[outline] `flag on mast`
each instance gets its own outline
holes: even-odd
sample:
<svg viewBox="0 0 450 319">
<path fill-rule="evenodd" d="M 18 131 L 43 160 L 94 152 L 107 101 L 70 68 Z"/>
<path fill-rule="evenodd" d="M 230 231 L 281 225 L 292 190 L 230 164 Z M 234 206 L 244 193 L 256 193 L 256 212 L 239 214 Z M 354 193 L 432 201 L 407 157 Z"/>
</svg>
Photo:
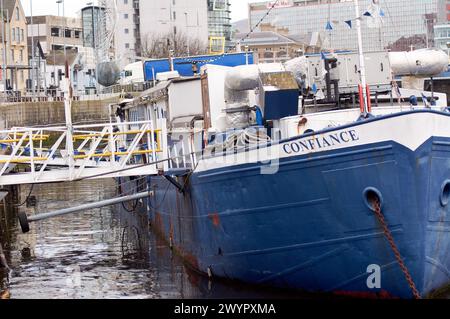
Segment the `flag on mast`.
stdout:
<svg viewBox="0 0 450 319">
<path fill-rule="evenodd" d="M 380 5 L 379 0 L 372 0 L 369 6 L 369 7 L 364 15 L 367 17 L 367 26 L 370 28 L 380 28 L 382 27 L 384 23 L 384 19 L 383 19 L 385 15 L 384 11 L 381 9 Z"/>
</svg>

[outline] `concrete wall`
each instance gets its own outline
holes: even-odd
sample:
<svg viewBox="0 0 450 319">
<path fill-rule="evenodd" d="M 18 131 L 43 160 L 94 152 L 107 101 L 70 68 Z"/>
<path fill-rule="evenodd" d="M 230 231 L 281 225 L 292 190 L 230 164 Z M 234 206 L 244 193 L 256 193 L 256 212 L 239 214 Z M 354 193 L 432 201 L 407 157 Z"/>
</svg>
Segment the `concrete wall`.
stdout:
<svg viewBox="0 0 450 319">
<path fill-rule="evenodd" d="M 64 102 L 36 102 L 34 103 L 19 103 L 15 104 L 11 103 L 6 104 L 2 103 L 0 106 L 0 129 L 15 127 L 19 126 L 23 127 L 36 126 L 50 126 L 61 125 L 65 124 Z M 88 123 L 102 123 L 109 120 L 109 115 L 108 104 L 117 102 L 116 98 L 108 100 L 86 101 L 74 101 L 73 104 L 72 116 L 74 124 Z"/>
</svg>

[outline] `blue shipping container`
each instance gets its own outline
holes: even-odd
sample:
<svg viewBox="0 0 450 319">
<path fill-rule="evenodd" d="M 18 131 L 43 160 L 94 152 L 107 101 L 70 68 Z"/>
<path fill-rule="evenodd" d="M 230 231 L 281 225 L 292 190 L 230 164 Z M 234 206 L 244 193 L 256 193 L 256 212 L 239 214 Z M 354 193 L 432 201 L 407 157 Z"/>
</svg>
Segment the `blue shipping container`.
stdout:
<svg viewBox="0 0 450 319">
<path fill-rule="evenodd" d="M 249 52 L 247 53 L 239 53 L 219 55 L 209 55 L 192 57 L 174 58 L 174 67 L 175 71 L 178 71 L 181 76 L 194 76 L 193 67 L 193 63 L 197 62 L 198 73 L 200 71 L 201 67 L 207 64 L 219 65 L 224 66 L 233 67 L 247 64 L 247 59 L 249 64 L 254 64 L 254 60 L 253 53 Z M 170 67 L 168 59 L 163 59 L 159 60 L 144 61 L 144 69 L 145 81 L 152 81 L 157 74 L 170 71 Z"/>
</svg>

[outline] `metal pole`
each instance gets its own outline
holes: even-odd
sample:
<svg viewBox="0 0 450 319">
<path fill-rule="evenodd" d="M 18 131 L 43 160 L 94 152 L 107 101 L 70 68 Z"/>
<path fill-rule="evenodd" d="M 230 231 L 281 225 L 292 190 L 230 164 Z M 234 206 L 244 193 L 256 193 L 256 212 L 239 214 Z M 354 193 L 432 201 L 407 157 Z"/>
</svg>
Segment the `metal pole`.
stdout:
<svg viewBox="0 0 450 319">
<path fill-rule="evenodd" d="M 9 9 L 6 10 L 7 16 L 6 23 L 7 23 L 6 27 L 9 29 L 7 34 L 8 38 L 8 53 L 10 53 L 12 51 L 11 46 L 11 25 L 10 20 L 12 17 L 9 11 Z M 10 85 L 12 92 L 13 96 L 14 94 L 14 80 L 13 82 L 14 76 L 14 70 L 12 66 L 15 64 L 14 61 L 14 54 L 12 54 L 11 57 L 11 66 L 10 71 L 11 69 L 10 76 Z"/>
<path fill-rule="evenodd" d="M 362 114 L 365 118 L 369 114 L 368 105 L 369 105 L 368 100 L 367 91 L 366 71 L 365 64 L 365 59 L 363 53 L 362 35 L 361 26 L 361 15 L 359 9 L 359 5 L 358 0 L 354 0 L 355 6 L 356 20 L 356 24 L 358 36 L 358 45 L 360 64 L 360 77 L 363 94 L 363 110 Z"/>
<path fill-rule="evenodd" d="M 141 199 L 151 196 L 151 192 L 144 192 L 137 194 L 126 196 L 116 198 L 83 205 L 76 207 L 69 208 L 51 212 L 37 215 L 28 218 L 28 222 L 34 222 L 42 220 L 61 216 L 73 213 L 81 212 L 83 211 L 100 208 L 113 205 L 118 204 L 129 201 Z"/>
<path fill-rule="evenodd" d="M 67 130 L 66 141 L 66 148 L 68 152 L 69 162 L 69 170 L 70 180 L 74 179 L 74 172 L 75 168 L 74 163 L 75 163 L 74 156 L 73 130 L 72 115 L 72 107 L 73 93 L 70 80 L 70 68 L 66 59 L 65 64 L 64 89 L 64 96 L 65 114 L 66 126 Z"/>
<path fill-rule="evenodd" d="M 188 14 L 189 13 L 185 12 L 186 22 L 186 35 L 187 35 L 186 39 L 187 43 L 187 55 L 190 56 L 190 38 L 188 28 L 189 28 L 188 25 Z"/>
<path fill-rule="evenodd" d="M 3 0 L 0 0 L 1 11 L 2 17 L 1 16 L 2 22 L 2 33 L 3 53 L 2 73 L 3 80 L 4 90 L 4 92 L 6 96 L 7 88 L 7 75 L 6 62 L 7 58 L 6 51 L 6 34 L 4 16 L 4 4 Z"/>
<path fill-rule="evenodd" d="M 30 0 L 30 11 L 31 16 L 30 18 L 31 30 L 31 34 L 32 54 L 32 61 L 31 59 L 32 67 L 32 71 L 31 75 L 33 99 L 34 98 L 36 97 L 35 84 L 34 85 L 35 79 L 35 74 L 36 76 L 35 69 L 35 52 L 34 33 L 33 15 L 33 11 L 32 0 Z"/>
<path fill-rule="evenodd" d="M 54 83 L 55 89 L 54 87 L 55 93 L 55 98 L 56 96 L 56 87 L 59 86 L 59 80 L 58 82 L 58 86 L 56 83 L 56 54 L 55 41 L 55 37 L 53 37 L 53 43 L 54 65 Z M 59 7 L 60 2 L 57 2 L 58 12 L 58 19 L 60 16 L 60 5 Z"/>
<path fill-rule="evenodd" d="M 19 212 L 19 219 L 22 230 L 25 233 L 29 232 L 30 228 L 29 223 L 43 220 L 66 215 L 74 213 L 78 213 L 83 211 L 100 208 L 135 200 L 146 198 L 153 195 L 152 191 L 145 192 L 116 198 L 83 205 L 76 207 L 69 208 L 51 212 L 37 215 L 29 217 L 23 212 Z"/>
<path fill-rule="evenodd" d="M 64 30 L 63 35 L 64 53 L 65 60 L 67 59 L 66 54 L 66 27 L 67 29 L 65 14 L 65 2 L 66 1 L 62 0 L 63 11 L 62 14 L 63 18 L 63 22 Z"/>
</svg>

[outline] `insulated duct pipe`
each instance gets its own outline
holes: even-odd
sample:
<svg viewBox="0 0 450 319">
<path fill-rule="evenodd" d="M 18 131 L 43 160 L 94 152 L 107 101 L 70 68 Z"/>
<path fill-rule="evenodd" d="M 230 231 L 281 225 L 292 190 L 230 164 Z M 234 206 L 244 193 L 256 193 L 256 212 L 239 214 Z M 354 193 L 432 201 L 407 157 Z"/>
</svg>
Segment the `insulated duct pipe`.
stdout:
<svg viewBox="0 0 450 319">
<path fill-rule="evenodd" d="M 284 64 L 286 71 L 292 72 L 300 88 L 304 89 L 308 88 L 310 84 L 309 83 L 307 78 L 308 72 L 308 59 L 304 56 L 296 58 L 286 61 Z"/>
<path fill-rule="evenodd" d="M 443 51 L 436 49 L 421 49 L 416 51 L 406 52 L 390 52 L 389 55 L 392 71 L 394 76 L 405 76 L 428 77 L 437 75 L 447 71 L 449 64 L 449 56 Z"/>
<path fill-rule="evenodd" d="M 244 65 L 235 67 L 227 72 L 225 79 L 225 98 L 227 118 L 227 123 L 230 128 L 244 128 L 249 126 L 249 117 L 250 111 L 248 91 L 256 89 L 259 85 L 260 77 L 258 65 Z"/>
</svg>

